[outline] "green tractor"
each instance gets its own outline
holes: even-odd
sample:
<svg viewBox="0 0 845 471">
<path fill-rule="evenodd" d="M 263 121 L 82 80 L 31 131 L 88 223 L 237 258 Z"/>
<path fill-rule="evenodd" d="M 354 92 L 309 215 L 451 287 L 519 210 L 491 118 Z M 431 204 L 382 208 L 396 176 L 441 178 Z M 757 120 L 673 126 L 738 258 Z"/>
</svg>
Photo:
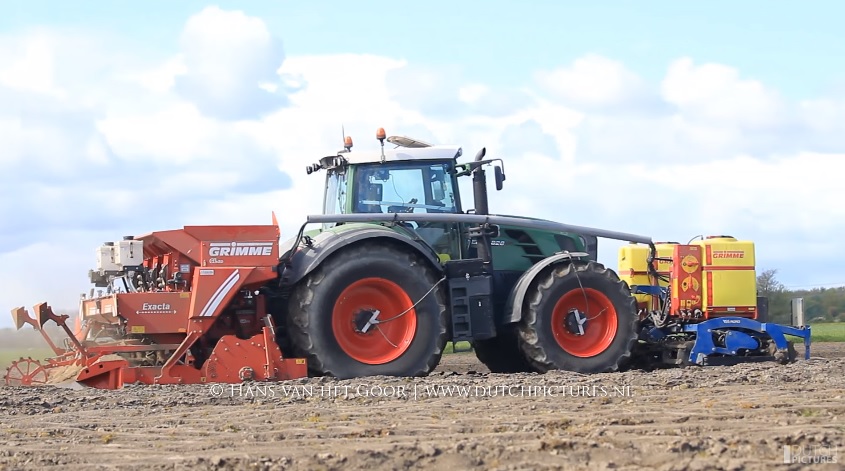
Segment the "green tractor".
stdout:
<svg viewBox="0 0 845 471">
<path fill-rule="evenodd" d="M 484 148 L 470 161 L 461 163 L 462 151 L 459 146 L 436 146 L 404 137 L 388 137 L 379 129 L 380 152 L 353 152 L 351 139 L 346 138 L 344 149 L 306 168 L 309 174 L 326 171 L 323 214 L 309 216 L 297 236 L 281 245 L 280 281 L 271 306 L 279 328 L 279 342 L 289 354 L 307 358 L 310 374 L 347 378 L 378 375 L 399 376 L 424 376 L 436 368 L 447 342 L 470 341 L 478 358 L 493 372 L 520 372 L 562 369 L 586 373 L 615 371 L 628 365 L 638 334 L 638 309 L 628 286 L 614 272 L 597 262 L 597 237 L 652 244 L 648 237 L 562 224 L 534 218 L 489 214 L 485 166 L 493 165 L 496 190 L 502 190 L 505 177 L 502 159 L 486 159 Z M 465 210 L 459 190 L 459 178 L 472 178 L 475 210 Z M 322 224 L 319 228 L 306 231 L 307 224 Z M 385 140 L 397 147 L 385 150 Z"/>
</svg>

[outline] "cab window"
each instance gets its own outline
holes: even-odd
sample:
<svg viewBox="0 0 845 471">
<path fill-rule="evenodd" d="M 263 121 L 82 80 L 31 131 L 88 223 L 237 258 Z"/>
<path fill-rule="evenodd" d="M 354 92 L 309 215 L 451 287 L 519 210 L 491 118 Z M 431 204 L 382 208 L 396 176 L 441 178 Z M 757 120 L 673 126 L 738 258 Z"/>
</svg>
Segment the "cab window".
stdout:
<svg viewBox="0 0 845 471">
<path fill-rule="evenodd" d="M 356 199 L 355 212 L 380 212 L 384 213 L 405 212 L 412 213 L 457 212 L 456 204 L 451 175 L 447 171 L 446 164 L 439 163 L 425 166 L 413 165 L 387 164 L 361 165 L 356 170 Z"/>
</svg>

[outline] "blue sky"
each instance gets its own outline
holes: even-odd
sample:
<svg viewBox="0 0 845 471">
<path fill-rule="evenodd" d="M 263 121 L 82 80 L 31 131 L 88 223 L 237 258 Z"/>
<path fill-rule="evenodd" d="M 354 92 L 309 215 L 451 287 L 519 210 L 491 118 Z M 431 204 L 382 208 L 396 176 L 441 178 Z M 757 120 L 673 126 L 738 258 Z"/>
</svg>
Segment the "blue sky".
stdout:
<svg viewBox="0 0 845 471">
<path fill-rule="evenodd" d="M 502 0 L 494 1 L 433 1 L 403 6 L 393 1 L 348 2 L 344 1 L 303 2 L 299 1 L 246 2 L 224 1 L 214 3 L 225 9 L 237 9 L 262 18 L 270 29 L 282 35 L 288 54 L 370 53 L 402 58 L 419 64 L 459 64 L 469 78 L 511 86 L 525 81 L 524 71 L 568 62 L 588 51 L 614 58 L 648 79 L 659 79 L 672 59 L 686 55 L 703 62 L 713 61 L 741 66 L 744 74 L 761 79 L 793 98 L 811 98 L 834 87 L 845 89 L 845 60 L 845 43 L 841 31 L 841 19 L 845 14 L 845 3 L 834 1 L 793 2 L 780 0 L 718 1 L 698 2 L 644 1 L 586 2 L 540 0 L 522 4 Z M 198 1 L 93 1 L 76 4 L 41 0 L 18 3 L 4 11 L 0 26 L 9 32 L 40 26 L 95 30 L 111 33 L 165 53 L 175 44 L 185 19 L 209 3 Z"/>
<path fill-rule="evenodd" d="M 648 235 L 658 240 L 687 240 L 699 234 L 730 234 L 757 242 L 759 268 L 777 268 L 787 286 L 845 285 L 845 258 L 836 238 L 845 228 L 845 207 L 825 203 L 845 200 L 840 180 L 845 150 L 845 45 L 838 22 L 845 8 L 841 2 L 610 2 L 426 2 L 400 8 L 397 2 L 208 2 L 204 1 L 87 1 L 68 7 L 62 2 L 30 1 L 6 8 L 0 20 L 0 247 L 0 308 L 42 302 L 73 309 L 92 269 L 94 248 L 106 240 L 191 224 L 247 224 L 269 222 L 271 210 L 279 214 L 284 238 L 295 233 L 305 216 L 321 210 L 321 176 L 306 176 L 304 166 L 339 148 L 341 124 L 353 136 L 357 149 L 375 148 L 374 130 L 379 127 L 432 142 L 462 145 L 469 156 L 482 146 L 508 163 L 506 190 L 492 195 L 492 210 Z M 615 267 L 617 242 L 602 242 L 600 260 Z M 47 271 L 58 283 L 32 284 Z"/>
</svg>

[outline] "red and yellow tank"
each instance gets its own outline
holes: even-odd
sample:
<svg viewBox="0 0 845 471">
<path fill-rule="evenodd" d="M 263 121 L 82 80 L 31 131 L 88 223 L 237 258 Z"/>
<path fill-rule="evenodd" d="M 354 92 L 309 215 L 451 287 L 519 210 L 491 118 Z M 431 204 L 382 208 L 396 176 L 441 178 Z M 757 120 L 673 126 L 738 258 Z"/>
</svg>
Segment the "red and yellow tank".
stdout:
<svg viewBox="0 0 845 471">
<path fill-rule="evenodd" d="M 703 259 L 702 269 L 704 298 L 702 308 L 708 318 L 724 316 L 735 316 L 753 318 L 757 318 L 757 298 L 755 244 L 751 241 L 738 240 L 730 236 L 710 236 L 693 244 L 701 248 Z"/>
<path fill-rule="evenodd" d="M 648 266 L 649 246 L 641 244 L 630 243 L 620 248 L 618 255 L 618 276 L 630 286 L 638 285 L 642 286 L 654 284 L 648 273 Z M 658 258 L 672 258 L 674 247 L 679 244 L 675 242 L 661 242 L 655 244 Z M 670 275 L 672 263 L 668 261 L 659 260 L 655 262 L 658 273 L 667 277 Z M 643 306 L 650 302 L 651 296 L 643 294 L 634 295 L 639 305 Z M 659 285 L 664 287 L 668 286 L 668 282 L 660 280 Z"/>
<path fill-rule="evenodd" d="M 730 236 L 711 236 L 687 245 L 671 242 L 655 243 L 658 260 L 656 264 L 657 272 L 671 279 L 670 293 L 671 313 L 677 315 L 684 311 L 702 310 L 705 318 L 725 316 L 757 318 L 757 298 L 755 244 L 750 241 L 739 240 Z M 654 284 L 648 273 L 648 263 L 649 249 L 647 245 L 631 243 L 620 248 L 618 262 L 618 275 L 630 286 Z M 653 308 L 648 304 L 651 299 L 650 295 L 636 294 L 636 299 L 641 308 Z M 666 287 L 668 283 L 661 280 L 658 285 Z"/>
</svg>

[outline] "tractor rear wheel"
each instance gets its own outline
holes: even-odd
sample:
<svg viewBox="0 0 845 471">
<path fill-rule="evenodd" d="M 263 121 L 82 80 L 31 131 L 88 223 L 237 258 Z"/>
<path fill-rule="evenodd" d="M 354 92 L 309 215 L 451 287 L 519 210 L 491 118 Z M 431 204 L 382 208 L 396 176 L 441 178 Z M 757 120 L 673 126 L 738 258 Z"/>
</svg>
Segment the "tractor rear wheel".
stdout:
<svg viewBox="0 0 845 471">
<path fill-rule="evenodd" d="M 611 270 L 595 261 L 561 264 L 542 274 L 527 295 L 525 314 L 519 328 L 520 345 L 528 360 L 537 370 L 543 372 L 555 369 L 568 370 L 583 373 L 592 373 L 618 371 L 629 364 L 633 349 L 638 337 L 638 319 L 636 302 L 624 282 Z"/>
<path fill-rule="evenodd" d="M 493 373 L 514 373 L 533 372 L 534 370 L 520 349 L 518 334 L 514 325 L 507 325 L 502 327 L 495 338 L 473 341 L 472 345 L 478 359 Z"/>
<path fill-rule="evenodd" d="M 288 315 L 288 329 L 295 353 L 306 358 L 311 374 L 348 378 L 379 375 L 394 376 L 422 376 L 431 372 L 439 362 L 447 340 L 446 306 L 443 289 L 433 288 L 437 279 L 424 260 L 410 251 L 383 244 L 367 243 L 342 249 L 307 276 L 294 291 Z"/>
</svg>

